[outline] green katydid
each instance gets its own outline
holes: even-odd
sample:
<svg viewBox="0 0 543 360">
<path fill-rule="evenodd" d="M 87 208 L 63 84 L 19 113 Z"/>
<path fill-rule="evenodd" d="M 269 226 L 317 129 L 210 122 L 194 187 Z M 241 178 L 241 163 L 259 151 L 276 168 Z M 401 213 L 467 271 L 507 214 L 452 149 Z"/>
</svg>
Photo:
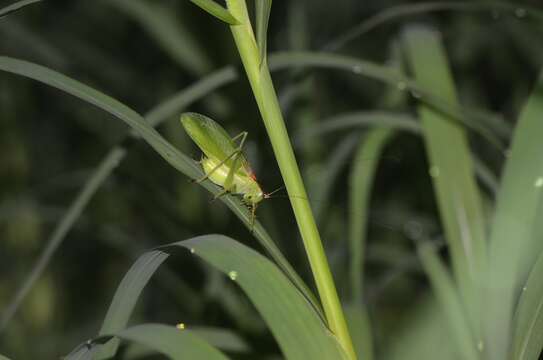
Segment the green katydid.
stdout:
<svg viewBox="0 0 543 360">
<path fill-rule="evenodd" d="M 214 196 L 215 199 L 228 193 L 242 195 L 243 200 L 251 210 L 251 227 L 254 225 L 256 206 L 264 199 L 269 198 L 271 194 L 264 193 L 257 181 L 248 161 L 243 153 L 243 147 L 248 134 L 244 132 L 232 137 L 216 122 L 208 117 L 195 113 L 186 113 L 181 115 L 181 122 L 186 132 L 204 154 L 200 162 L 205 176 L 195 181 L 200 182 L 208 179 L 224 189 Z M 240 144 L 235 144 L 237 139 Z"/>
</svg>

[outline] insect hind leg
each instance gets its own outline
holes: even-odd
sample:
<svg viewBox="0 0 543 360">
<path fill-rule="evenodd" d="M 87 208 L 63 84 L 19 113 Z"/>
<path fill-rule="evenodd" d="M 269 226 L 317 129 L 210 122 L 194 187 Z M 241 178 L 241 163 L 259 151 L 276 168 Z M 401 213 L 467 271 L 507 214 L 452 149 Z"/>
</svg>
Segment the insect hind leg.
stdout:
<svg viewBox="0 0 543 360">
<path fill-rule="evenodd" d="M 194 180 L 194 182 L 199 183 L 207 179 L 216 171 L 222 166 L 231 158 L 241 153 L 241 150 L 238 149 L 228 156 L 218 164 L 206 174 L 202 177 L 198 179 Z"/>
</svg>

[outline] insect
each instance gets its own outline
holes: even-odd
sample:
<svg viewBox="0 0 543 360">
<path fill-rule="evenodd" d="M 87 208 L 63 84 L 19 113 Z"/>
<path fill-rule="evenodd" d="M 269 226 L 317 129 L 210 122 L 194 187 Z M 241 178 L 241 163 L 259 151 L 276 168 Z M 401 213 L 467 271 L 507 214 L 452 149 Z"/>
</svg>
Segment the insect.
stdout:
<svg viewBox="0 0 543 360">
<path fill-rule="evenodd" d="M 264 199 L 269 198 L 271 194 L 264 193 L 257 181 L 255 175 L 243 153 L 243 147 L 248 134 L 246 131 L 232 137 L 216 122 L 208 117 L 197 113 L 183 113 L 181 117 L 181 122 L 186 132 L 203 153 L 200 163 L 205 175 L 195 182 L 201 182 L 207 179 L 220 186 L 224 189 L 215 195 L 214 200 L 228 193 L 241 195 L 244 202 L 251 211 L 251 229 L 253 229 L 257 205 Z"/>
</svg>

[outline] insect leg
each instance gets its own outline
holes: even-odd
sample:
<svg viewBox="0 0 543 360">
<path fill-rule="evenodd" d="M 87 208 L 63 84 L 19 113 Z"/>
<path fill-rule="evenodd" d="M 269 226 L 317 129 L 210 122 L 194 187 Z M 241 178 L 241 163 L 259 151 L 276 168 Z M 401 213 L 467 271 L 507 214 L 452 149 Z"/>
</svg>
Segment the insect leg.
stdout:
<svg viewBox="0 0 543 360">
<path fill-rule="evenodd" d="M 235 151 L 220 162 L 209 172 L 202 177 L 194 181 L 197 183 L 199 183 L 207 179 L 208 178 L 231 158 L 241 153 L 241 150 L 237 150 Z"/>
<path fill-rule="evenodd" d="M 252 204 L 251 209 L 251 221 L 250 232 L 253 233 L 254 229 L 255 222 L 256 216 L 256 204 Z"/>
<path fill-rule="evenodd" d="M 248 132 L 246 131 L 244 131 L 239 134 L 233 137 L 232 140 L 233 141 L 234 141 L 240 138 L 243 139 L 240 141 L 240 145 L 239 148 L 241 149 L 245 140 L 248 135 Z"/>
<path fill-rule="evenodd" d="M 231 190 L 224 188 L 223 190 L 218 193 L 214 195 L 212 201 L 214 201 L 228 193 Z"/>
<path fill-rule="evenodd" d="M 231 167 L 230 168 L 226 178 L 223 184 L 224 189 L 230 190 L 233 182 L 235 173 L 240 165 L 239 160 L 241 157 L 242 151 L 248 132 L 243 132 L 233 138 L 234 139 L 241 138 L 240 144 L 237 151 L 234 152 L 234 159 Z"/>
</svg>

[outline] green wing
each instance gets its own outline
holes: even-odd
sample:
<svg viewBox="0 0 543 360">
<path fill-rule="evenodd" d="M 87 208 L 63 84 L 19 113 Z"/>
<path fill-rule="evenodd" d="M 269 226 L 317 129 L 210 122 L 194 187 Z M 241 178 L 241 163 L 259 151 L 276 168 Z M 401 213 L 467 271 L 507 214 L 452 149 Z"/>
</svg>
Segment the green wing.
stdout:
<svg viewBox="0 0 543 360">
<path fill-rule="evenodd" d="M 238 149 L 238 145 L 234 142 L 227 132 L 218 123 L 206 116 L 196 113 L 185 113 L 181 115 L 181 122 L 186 132 L 207 157 L 217 159 L 221 162 Z M 228 159 L 225 163 L 228 167 L 236 166 L 236 172 L 240 172 L 248 176 L 252 175 L 252 171 L 246 158 L 242 152 L 234 165 L 235 157 Z"/>
</svg>

